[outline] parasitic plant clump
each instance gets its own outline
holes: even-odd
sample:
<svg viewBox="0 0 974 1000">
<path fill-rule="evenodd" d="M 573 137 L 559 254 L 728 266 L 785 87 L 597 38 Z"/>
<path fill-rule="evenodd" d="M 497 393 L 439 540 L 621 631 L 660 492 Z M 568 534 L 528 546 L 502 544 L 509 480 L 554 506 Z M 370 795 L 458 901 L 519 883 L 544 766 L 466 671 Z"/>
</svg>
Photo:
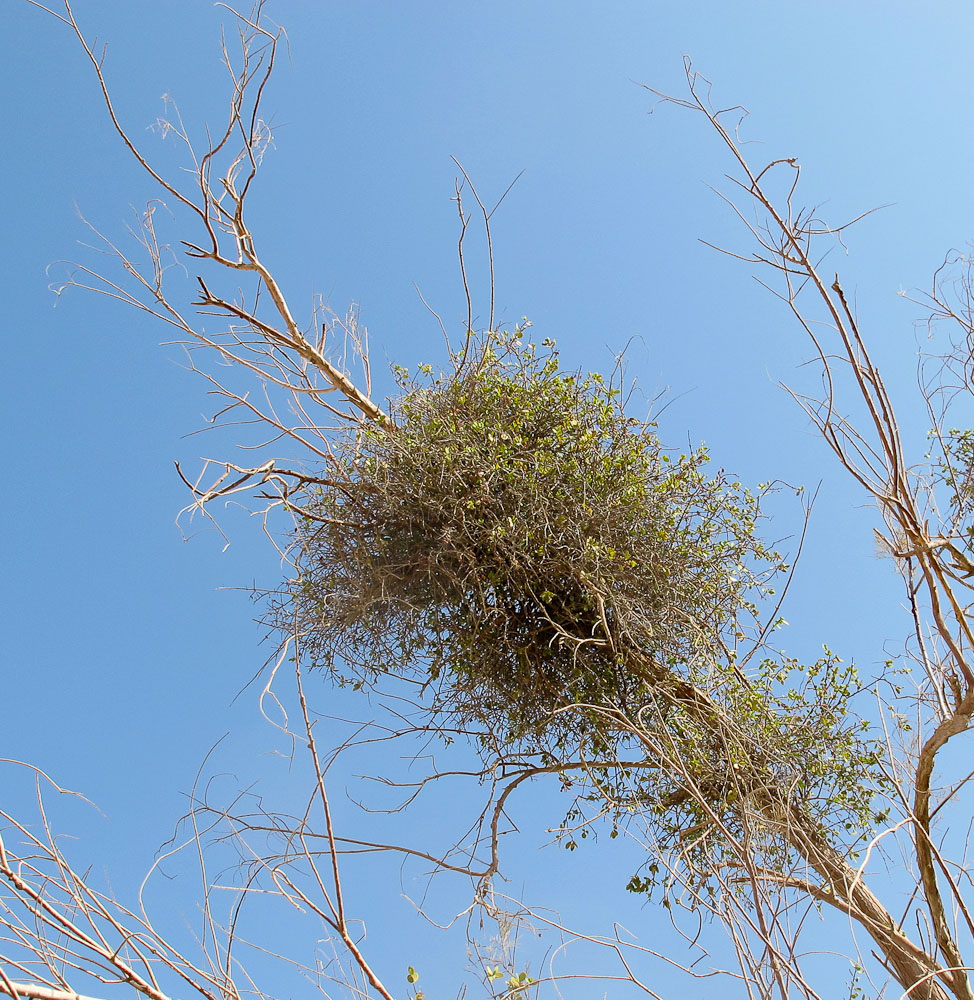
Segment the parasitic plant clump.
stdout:
<svg viewBox="0 0 974 1000">
<path fill-rule="evenodd" d="M 393 405 L 391 423 L 365 426 L 336 443 L 333 455 L 338 474 L 313 490 L 299 523 L 300 575 L 293 581 L 288 613 L 312 661 L 360 684 L 392 671 L 435 684 L 449 710 L 465 719 L 498 722 L 515 738 L 560 728 L 560 710 L 573 705 L 633 713 L 654 700 L 657 686 L 676 676 L 692 682 L 698 661 L 711 671 L 755 610 L 751 601 L 777 557 L 755 537 L 758 499 L 721 473 L 707 477 L 705 450 L 674 456 L 664 450 L 652 425 L 627 416 L 618 386 L 601 376 L 563 371 L 552 345 L 524 345 L 519 328 L 513 335 L 490 334 L 480 346 L 479 359 L 437 378 L 427 366 L 420 381 L 399 370 L 402 395 Z"/>
</svg>

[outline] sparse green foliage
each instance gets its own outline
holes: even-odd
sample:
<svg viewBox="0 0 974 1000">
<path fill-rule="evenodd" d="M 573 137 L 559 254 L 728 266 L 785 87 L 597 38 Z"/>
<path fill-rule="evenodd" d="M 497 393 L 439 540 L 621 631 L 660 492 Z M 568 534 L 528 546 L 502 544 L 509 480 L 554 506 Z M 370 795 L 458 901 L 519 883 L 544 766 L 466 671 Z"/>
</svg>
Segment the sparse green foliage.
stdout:
<svg viewBox="0 0 974 1000">
<path fill-rule="evenodd" d="M 797 815 L 833 843 L 850 845 L 875 823 L 872 801 L 883 781 L 878 766 L 883 757 L 882 746 L 870 737 L 861 718 L 850 710 L 849 701 L 858 691 L 858 672 L 827 651 L 819 660 L 806 666 L 789 657 L 764 658 L 745 679 L 729 678 L 712 688 L 707 711 L 700 711 L 700 703 L 680 706 L 652 734 L 666 750 L 664 769 L 632 771 L 624 775 L 627 792 L 617 788 L 611 797 L 620 804 L 616 818 L 621 822 L 638 810 L 644 822 L 651 815 L 659 853 L 679 860 L 678 884 L 710 891 L 712 873 L 739 864 L 733 843 L 748 840 L 754 861 L 760 868 L 785 873 L 798 861 L 787 824 Z M 654 855 L 628 883 L 628 891 L 650 893 L 662 883 L 665 889 L 674 884 L 672 865 L 660 865 Z"/>
<path fill-rule="evenodd" d="M 948 516 L 954 531 L 970 546 L 974 530 L 974 429 L 952 428 L 937 438 L 943 455 L 936 465 L 936 476 L 947 487 Z"/>
</svg>

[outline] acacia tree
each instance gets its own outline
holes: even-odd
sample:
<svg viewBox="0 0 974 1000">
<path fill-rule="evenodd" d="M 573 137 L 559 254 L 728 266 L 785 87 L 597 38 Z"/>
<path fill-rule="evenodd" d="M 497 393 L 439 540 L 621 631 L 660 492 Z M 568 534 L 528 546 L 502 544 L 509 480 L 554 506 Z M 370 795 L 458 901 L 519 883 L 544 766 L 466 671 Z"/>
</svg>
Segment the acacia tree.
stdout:
<svg viewBox="0 0 974 1000">
<path fill-rule="evenodd" d="M 181 255 L 194 269 L 198 297 L 184 304 L 169 289 L 170 241 L 157 230 L 158 200 L 149 204 L 137 233 L 143 259 L 105 240 L 122 267 L 118 277 L 79 266 L 70 280 L 149 313 L 254 381 L 259 394 L 194 365 L 222 401 L 221 416 L 255 423 L 267 432 L 258 461 L 208 463 L 191 479 L 189 514 L 209 515 L 213 501 L 250 496 L 268 518 L 283 510 L 294 522 L 283 551 L 294 571 L 267 605 L 282 642 L 262 695 L 279 726 L 307 749 L 308 809 L 296 816 L 194 793 L 187 842 L 196 847 L 233 843 L 244 877 L 230 907 L 218 913 L 205 859 L 200 868 L 206 933 L 192 954 L 163 934 L 141 904 L 125 908 L 73 869 L 52 831 L 9 817 L 0 853 L 6 933 L 0 991 L 56 1000 L 75 994 L 77 975 L 130 986 L 146 996 L 272 994 L 242 971 L 238 922 L 255 900 L 274 899 L 308 910 L 328 927 L 346 960 L 350 993 L 393 997 L 364 952 L 342 879 L 343 856 L 364 849 L 422 857 L 441 876 L 468 880 L 475 909 L 508 929 L 521 921 L 569 933 L 554 920 L 499 894 L 507 805 L 529 780 L 550 775 L 573 794 L 561 835 L 567 845 L 601 823 L 641 840 L 647 860 L 627 886 L 677 913 L 715 917 L 729 936 L 748 996 L 818 996 L 833 992 L 803 958 L 803 933 L 814 911 L 833 912 L 828 933 L 857 968 L 877 962 L 903 995 L 931 998 L 972 995 L 964 955 L 974 930 L 964 896 L 965 847 L 935 835 L 933 818 L 964 807 L 966 775 L 938 789 L 934 780 L 940 750 L 967 729 L 974 701 L 966 595 L 974 570 L 970 552 L 974 432 L 954 429 L 949 412 L 968 392 L 974 323 L 966 258 L 939 272 L 926 305 L 960 335 L 922 370 L 921 398 L 932 428 L 932 455 L 919 464 L 906 455 L 893 408 L 838 277 L 819 273 L 820 246 L 843 232 L 800 207 L 796 159 L 751 168 L 736 136 L 741 110 L 715 111 L 705 82 L 687 66 L 688 97 L 662 99 L 700 115 L 730 152 L 736 172 L 734 206 L 756 244 L 744 259 L 767 269 L 822 366 L 822 394 L 794 393 L 842 464 L 875 502 L 884 525 L 877 538 L 903 574 L 913 634 L 909 662 L 864 679 L 830 653 L 811 665 L 786 659 L 771 644 L 781 620 L 775 580 L 793 571 L 758 535 L 761 495 L 708 470 L 704 451 L 671 456 L 650 425 L 629 416 L 622 378 L 565 372 L 551 343 L 529 344 L 527 325 L 496 331 L 491 297 L 486 328 L 477 332 L 463 250 L 472 218 L 483 223 L 491 254 L 489 210 L 466 177 L 456 190 L 467 323 L 438 368 L 396 372 L 400 391 L 388 404 L 373 399 L 367 345 L 355 315 L 299 321 L 260 252 L 245 209 L 271 136 L 260 111 L 282 38 L 257 8 L 236 18 L 240 53 L 223 50 L 232 85 L 229 114 L 204 151 L 196 150 L 177 114 L 162 123 L 189 157 L 189 182 L 157 171 L 116 116 L 102 67 L 66 4 L 62 15 L 92 63 L 110 119 L 123 143 L 174 210 Z M 347 837 L 333 825 L 325 776 L 336 758 L 366 740 L 463 744 L 477 764 L 432 769 L 404 787 L 405 808 L 460 774 L 484 790 L 465 832 L 449 850 Z M 320 750 L 308 669 L 371 693 L 388 714 L 334 749 Z M 654 953 L 615 934 L 584 937 L 618 959 L 617 979 L 654 996 L 636 964 Z M 483 967 L 487 983 L 508 996 L 545 988 L 512 959 Z M 879 714 L 869 723 L 853 696 L 865 690 L 878 696 Z M 901 855 L 910 862 L 892 879 L 878 861 Z M 310 961 L 306 972 L 323 990 L 329 974 Z M 347 359 L 329 353 L 339 336 L 354 349 Z M 913 733 L 896 724 L 907 713 L 917 721 Z"/>
</svg>

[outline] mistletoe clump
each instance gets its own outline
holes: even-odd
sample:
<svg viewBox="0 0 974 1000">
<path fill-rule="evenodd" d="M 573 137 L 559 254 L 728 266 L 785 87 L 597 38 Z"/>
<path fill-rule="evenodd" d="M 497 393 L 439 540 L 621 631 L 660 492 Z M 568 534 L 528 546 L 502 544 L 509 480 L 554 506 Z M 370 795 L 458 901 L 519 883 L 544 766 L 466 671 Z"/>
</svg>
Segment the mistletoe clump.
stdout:
<svg viewBox="0 0 974 1000">
<path fill-rule="evenodd" d="M 338 474 L 311 490 L 300 522 L 301 565 L 287 613 L 315 663 L 362 684 L 392 672 L 434 685 L 443 705 L 463 719 L 485 721 L 519 738 L 598 717 L 615 708 L 630 715 L 653 703 L 660 685 L 677 675 L 692 683 L 696 663 L 713 664 L 743 627 L 769 565 L 778 559 L 755 538 L 758 499 L 721 473 L 707 477 L 704 449 L 673 457 L 663 449 L 653 425 L 629 417 L 612 380 L 562 370 L 552 344 L 524 345 L 519 330 L 513 335 L 489 335 L 477 357 L 446 376 L 411 379 L 400 370 L 401 396 L 394 404 L 390 423 L 361 428 L 338 443 L 333 455 Z M 589 707 L 568 723 L 563 709 L 571 705 Z"/>
</svg>

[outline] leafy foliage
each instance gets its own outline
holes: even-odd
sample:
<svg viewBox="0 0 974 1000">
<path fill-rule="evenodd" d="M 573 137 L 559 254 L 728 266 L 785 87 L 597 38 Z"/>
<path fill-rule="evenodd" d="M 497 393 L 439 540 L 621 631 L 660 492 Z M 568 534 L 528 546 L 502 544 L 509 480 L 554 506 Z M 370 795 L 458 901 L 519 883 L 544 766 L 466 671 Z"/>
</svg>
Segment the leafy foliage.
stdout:
<svg viewBox="0 0 974 1000">
<path fill-rule="evenodd" d="M 969 543 L 974 531 L 974 438 L 974 429 L 953 428 L 938 437 L 943 456 L 936 466 L 937 478 L 948 487 L 948 505 L 953 530 L 964 536 L 964 540 Z"/>
<path fill-rule="evenodd" d="M 860 721 L 848 718 L 847 704 L 857 685 L 854 671 L 829 653 L 810 667 L 773 655 L 742 671 L 737 650 L 762 645 L 758 608 L 782 559 L 758 538 L 759 498 L 721 472 L 708 476 L 705 449 L 672 456 L 662 447 L 654 426 L 628 417 L 615 381 L 561 370 L 553 344 L 525 345 L 520 327 L 511 335 L 491 335 L 478 346 L 479 357 L 446 376 L 399 374 L 402 391 L 388 424 L 366 426 L 335 444 L 333 479 L 315 486 L 303 510 L 299 575 L 282 612 L 313 662 L 346 683 L 369 685 L 393 672 L 434 691 L 434 710 L 486 728 L 510 745 L 541 753 L 549 764 L 576 753 L 610 760 L 586 770 L 587 796 L 622 823 L 634 815 L 653 826 L 660 849 L 680 854 L 688 882 L 705 883 L 716 866 L 728 866 L 735 838 L 770 867 L 787 864 L 793 809 L 838 835 L 868 823 L 877 751 L 860 740 Z M 640 892 L 653 882 L 640 874 L 629 887 Z"/>
<path fill-rule="evenodd" d="M 740 615 L 754 611 L 748 597 L 761 590 L 764 570 L 778 559 L 753 534 L 759 507 L 753 495 L 721 474 L 707 479 L 705 450 L 670 458 L 652 427 L 625 415 L 619 389 L 597 376 L 562 372 L 553 349 L 540 353 L 515 336 L 487 341 L 478 363 L 447 377 L 408 381 L 394 411 L 395 430 L 370 425 L 335 448 L 341 476 L 333 488 L 321 487 L 308 504 L 302 535 L 302 574 L 294 589 L 301 631 L 319 663 L 338 670 L 339 659 L 367 678 L 386 671 L 419 672 L 449 687 L 451 701 L 465 718 L 505 718 L 513 737 L 557 724 L 553 713 L 571 704 L 614 706 L 633 714 L 653 698 L 654 685 L 675 668 L 690 676 L 697 661 L 709 662 L 741 630 Z"/>
<path fill-rule="evenodd" d="M 676 885 L 709 892 L 713 873 L 741 866 L 738 845 L 746 843 L 753 867 L 782 875 L 792 869 L 796 860 L 788 828 L 799 818 L 834 843 L 853 843 L 880 818 L 872 809 L 876 789 L 884 784 L 878 766 L 883 757 L 881 745 L 868 737 L 866 724 L 849 709 L 849 701 L 860 690 L 857 670 L 826 649 L 824 656 L 808 666 L 782 655 L 762 660 L 746 679 L 721 684 L 702 711 L 699 703 L 683 702 L 662 725 L 651 727 L 668 760 L 666 769 L 625 773 L 629 794 L 614 793 L 618 823 L 628 813 L 649 814 L 657 851 L 627 885 L 631 892 L 651 892 L 662 881 L 668 890 Z M 668 864 L 659 865 L 659 856 L 669 856 Z"/>
</svg>

